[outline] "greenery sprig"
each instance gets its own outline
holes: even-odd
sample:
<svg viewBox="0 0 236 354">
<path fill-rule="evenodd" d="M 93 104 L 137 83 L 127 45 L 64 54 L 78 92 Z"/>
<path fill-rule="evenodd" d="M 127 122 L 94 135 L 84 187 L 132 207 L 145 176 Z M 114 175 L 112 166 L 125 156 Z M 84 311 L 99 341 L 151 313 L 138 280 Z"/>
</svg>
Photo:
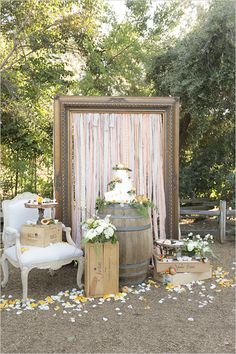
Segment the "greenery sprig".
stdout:
<svg viewBox="0 0 236 354">
<path fill-rule="evenodd" d="M 139 214 L 145 217 L 148 217 L 149 213 L 149 209 L 157 209 L 156 205 L 147 198 L 148 197 L 142 196 L 136 196 L 136 198 L 132 201 L 129 203 L 125 203 L 125 205 L 128 205 L 134 207 L 138 210 Z M 123 203 L 118 203 L 107 201 L 103 198 L 98 197 L 96 200 L 96 210 L 98 213 L 103 211 L 101 210 L 103 210 L 105 206 L 113 204 L 119 204 L 123 205 Z"/>
</svg>

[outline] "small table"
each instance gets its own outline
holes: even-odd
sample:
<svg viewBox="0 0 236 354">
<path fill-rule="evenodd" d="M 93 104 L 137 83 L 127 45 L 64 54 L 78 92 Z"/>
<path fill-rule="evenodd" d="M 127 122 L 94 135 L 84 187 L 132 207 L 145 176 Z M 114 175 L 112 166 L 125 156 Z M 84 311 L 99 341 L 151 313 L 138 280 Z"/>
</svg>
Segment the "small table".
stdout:
<svg viewBox="0 0 236 354">
<path fill-rule="evenodd" d="M 44 217 L 44 210 L 48 208 L 54 208 L 59 204 L 56 202 L 50 203 L 44 203 L 40 204 L 26 203 L 24 204 L 26 208 L 31 208 L 38 209 L 38 212 L 39 216 L 37 222 L 37 224 L 41 224 L 41 221 Z"/>
</svg>

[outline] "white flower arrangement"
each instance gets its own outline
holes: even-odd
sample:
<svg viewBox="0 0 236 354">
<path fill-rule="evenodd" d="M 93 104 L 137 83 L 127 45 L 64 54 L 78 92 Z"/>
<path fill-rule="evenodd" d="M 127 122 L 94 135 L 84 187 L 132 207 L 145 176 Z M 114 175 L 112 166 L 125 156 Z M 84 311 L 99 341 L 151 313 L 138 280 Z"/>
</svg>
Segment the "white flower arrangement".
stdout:
<svg viewBox="0 0 236 354">
<path fill-rule="evenodd" d="M 208 234 L 203 237 L 199 235 L 193 235 L 193 233 L 189 233 L 187 238 L 183 239 L 184 246 L 182 250 L 182 253 L 189 256 L 198 256 L 203 258 L 209 256 L 214 256 L 214 254 L 210 246 L 210 244 L 214 243 L 213 236 L 209 234 Z"/>
<path fill-rule="evenodd" d="M 115 234 L 116 227 L 110 222 L 110 215 L 108 215 L 103 219 L 101 219 L 97 216 L 88 219 L 82 223 L 82 229 L 86 232 L 84 237 L 83 240 L 84 243 L 102 243 L 109 242 L 113 243 L 113 244 L 117 242 L 117 238 Z"/>
</svg>

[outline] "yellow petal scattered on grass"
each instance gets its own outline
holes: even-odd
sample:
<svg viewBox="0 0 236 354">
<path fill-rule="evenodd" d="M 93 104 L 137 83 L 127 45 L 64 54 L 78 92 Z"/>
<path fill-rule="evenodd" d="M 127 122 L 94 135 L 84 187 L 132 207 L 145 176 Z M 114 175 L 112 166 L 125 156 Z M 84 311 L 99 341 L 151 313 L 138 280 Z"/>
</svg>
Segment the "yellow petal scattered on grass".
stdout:
<svg viewBox="0 0 236 354">
<path fill-rule="evenodd" d="M 60 308 L 61 307 L 57 306 L 53 309 L 56 311 L 60 310 Z"/>
<path fill-rule="evenodd" d="M 116 294 L 114 298 L 116 300 L 117 300 L 121 298 L 123 298 L 126 293 L 122 293 L 120 292 Z"/>
<path fill-rule="evenodd" d="M 8 303 L 9 305 L 13 305 L 16 304 L 17 300 L 9 300 Z"/>
<path fill-rule="evenodd" d="M 233 283 L 233 280 L 229 279 L 223 279 L 219 282 L 219 286 L 220 285 L 223 287 L 231 287 Z"/>
<path fill-rule="evenodd" d="M 156 282 L 152 280 L 148 280 L 148 284 L 152 285 L 156 285 Z"/>
<path fill-rule="evenodd" d="M 87 297 L 81 296 L 77 296 L 74 300 L 74 301 L 87 302 Z"/>
<path fill-rule="evenodd" d="M 29 307 L 34 308 L 35 308 L 39 305 L 38 304 L 33 302 L 34 303 L 29 304 Z"/>
<path fill-rule="evenodd" d="M 171 283 L 168 283 L 165 288 L 166 289 L 168 290 L 171 289 L 175 288 L 176 286 Z"/>
<path fill-rule="evenodd" d="M 54 300 L 50 297 L 52 296 L 48 296 L 47 298 L 46 296 L 46 300 L 48 304 L 54 303 Z"/>
<path fill-rule="evenodd" d="M 0 302 L 0 309 L 2 309 L 8 307 L 8 300 L 4 300 L 1 304 Z"/>
<path fill-rule="evenodd" d="M 39 300 L 41 301 L 38 301 L 38 305 L 42 305 L 47 304 L 47 302 L 43 300 Z"/>
</svg>

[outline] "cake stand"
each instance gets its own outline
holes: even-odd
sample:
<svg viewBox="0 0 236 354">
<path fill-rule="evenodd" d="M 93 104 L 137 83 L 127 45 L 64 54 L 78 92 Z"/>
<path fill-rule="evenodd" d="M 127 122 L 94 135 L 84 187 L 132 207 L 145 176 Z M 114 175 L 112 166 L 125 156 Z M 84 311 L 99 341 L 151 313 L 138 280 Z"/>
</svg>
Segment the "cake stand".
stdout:
<svg viewBox="0 0 236 354">
<path fill-rule="evenodd" d="M 26 203 L 24 204 L 26 208 L 31 208 L 38 209 L 38 217 L 37 224 L 40 224 L 41 226 L 41 221 L 44 217 L 44 210 L 48 208 L 54 208 L 59 204 L 56 202 L 52 202 L 54 203 L 39 203 L 35 204 L 31 203 Z"/>
</svg>

